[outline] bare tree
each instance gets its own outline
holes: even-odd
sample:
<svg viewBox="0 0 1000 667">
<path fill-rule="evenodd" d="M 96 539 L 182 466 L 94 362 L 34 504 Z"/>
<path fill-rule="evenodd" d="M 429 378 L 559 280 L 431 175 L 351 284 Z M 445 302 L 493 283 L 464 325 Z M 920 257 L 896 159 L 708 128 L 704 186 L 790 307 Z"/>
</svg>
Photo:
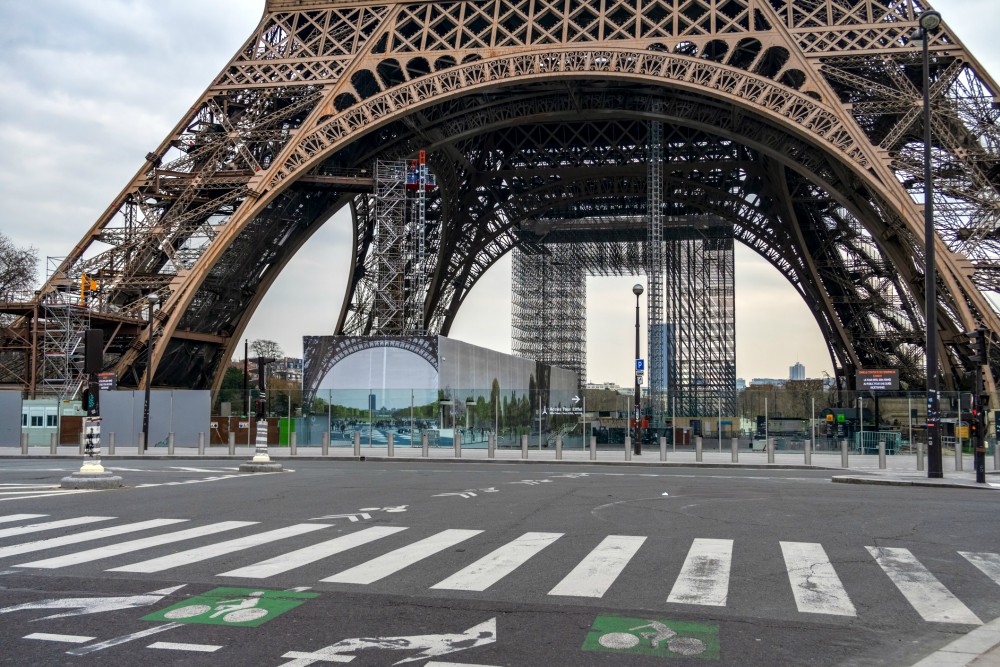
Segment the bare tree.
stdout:
<svg viewBox="0 0 1000 667">
<path fill-rule="evenodd" d="M 264 339 L 256 339 L 249 344 L 255 358 L 267 358 L 276 360 L 284 358 L 284 353 L 279 344 L 275 341 Z"/>
<path fill-rule="evenodd" d="M 18 248 L 10 238 L 0 232 L 0 300 L 13 300 L 15 292 L 34 290 L 37 273 L 37 264 L 38 260 L 37 249 L 31 247 L 23 248 Z"/>
</svg>

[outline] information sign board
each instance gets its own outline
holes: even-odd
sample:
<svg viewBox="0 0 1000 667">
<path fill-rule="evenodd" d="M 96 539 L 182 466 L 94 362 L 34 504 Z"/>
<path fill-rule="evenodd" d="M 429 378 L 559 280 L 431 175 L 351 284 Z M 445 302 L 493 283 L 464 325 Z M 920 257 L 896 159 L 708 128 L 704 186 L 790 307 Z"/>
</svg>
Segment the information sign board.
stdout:
<svg viewBox="0 0 1000 667">
<path fill-rule="evenodd" d="M 856 374 L 856 385 L 855 389 L 859 391 L 895 391 L 899 389 L 899 373 L 898 369 L 859 369 Z"/>
</svg>

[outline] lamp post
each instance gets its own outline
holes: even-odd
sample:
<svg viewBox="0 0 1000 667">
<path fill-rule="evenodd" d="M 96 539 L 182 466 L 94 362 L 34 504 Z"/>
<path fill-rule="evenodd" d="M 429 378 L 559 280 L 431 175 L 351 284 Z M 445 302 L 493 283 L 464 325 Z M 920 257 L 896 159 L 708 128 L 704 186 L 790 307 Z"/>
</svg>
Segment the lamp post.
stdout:
<svg viewBox="0 0 1000 667">
<path fill-rule="evenodd" d="M 937 348 L 935 238 L 933 215 L 933 188 L 931 168 L 931 126 L 929 44 L 930 34 L 940 26 L 942 16 L 937 11 L 929 10 L 921 13 L 918 20 L 920 27 L 911 34 L 911 39 L 918 40 L 922 43 L 923 83 L 924 165 L 924 203 L 926 358 L 927 392 L 928 478 L 943 478 L 941 439 L 939 420 L 939 386 Z"/>
<path fill-rule="evenodd" d="M 153 311 L 160 298 L 156 293 L 152 293 L 147 296 L 148 308 L 147 328 L 148 336 L 146 351 L 146 366 L 144 396 L 143 421 L 143 450 L 148 449 L 149 433 L 149 418 L 150 392 L 152 372 L 151 355 L 153 340 Z"/>
<path fill-rule="evenodd" d="M 635 420 L 635 435 L 633 441 L 633 452 L 636 456 L 641 454 L 641 424 L 640 417 L 641 413 L 640 400 L 640 384 L 638 371 L 636 373 L 634 390 Z M 635 284 L 632 289 L 636 297 L 636 307 L 635 360 L 640 359 L 640 321 L 639 298 L 645 288 L 640 284 Z"/>
</svg>

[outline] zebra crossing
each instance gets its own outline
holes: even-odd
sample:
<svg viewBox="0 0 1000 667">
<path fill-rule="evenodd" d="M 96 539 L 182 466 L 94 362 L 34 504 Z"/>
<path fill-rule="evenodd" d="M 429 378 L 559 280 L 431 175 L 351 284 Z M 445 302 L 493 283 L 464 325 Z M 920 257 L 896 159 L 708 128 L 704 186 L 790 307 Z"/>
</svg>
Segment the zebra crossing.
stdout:
<svg viewBox="0 0 1000 667">
<path fill-rule="evenodd" d="M 92 493 L 92 490 L 63 489 L 57 484 L 17 483 L 0 483 L 0 502 L 42 498 L 46 497 L 84 493 Z"/>
<path fill-rule="evenodd" d="M 122 523 L 110 516 L 84 516 L 61 518 L 26 513 L 0 516 L 0 565 L 5 572 L 56 571 L 95 562 L 106 572 L 149 574 L 171 571 L 181 574 L 189 565 L 220 560 L 231 566 L 215 575 L 228 580 L 246 579 L 260 581 L 313 566 L 341 570 L 318 578 L 319 582 L 363 586 L 400 578 L 420 570 L 416 565 L 444 552 L 469 554 L 468 561 L 428 590 L 481 593 L 516 577 L 526 564 L 544 562 L 546 552 L 567 535 L 559 532 L 526 532 L 490 550 L 480 548 L 489 531 L 449 528 L 428 534 L 426 529 L 395 526 L 362 527 L 330 539 L 315 539 L 334 525 L 314 522 L 293 524 L 269 529 L 254 521 L 223 521 L 198 525 L 185 518 L 159 518 Z M 867 559 L 884 574 L 887 595 L 894 590 L 925 622 L 978 625 L 983 621 L 907 548 L 866 546 Z M 629 567 L 650 542 L 647 535 L 606 535 L 598 540 L 591 535 L 572 566 L 561 565 L 560 580 L 544 594 L 544 599 L 574 601 L 599 600 L 637 569 Z M 782 541 L 778 544 L 797 613 L 857 618 L 858 610 L 822 543 Z M 736 540 L 697 537 L 689 543 L 674 582 L 664 582 L 661 604 L 728 607 Z M 1000 553 L 956 551 L 955 566 L 968 568 L 967 576 L 982 578 L 978 587 L 993 606 L 1000 597 Z M 325 559 L 363 548 L 366 556 L 394 540 L 402 543 L 350 566 Z M 254 557 L 255 549 L 281 546 L 287 540 L 297 547 L 262 560 Z M 20 556 L 59 549 L 59 553 L 31 560 Z M 63 554 L 65 546 L 86 545 L 84 549 Z M 223 534 L 230 531 L 250 532 L 231 539 Z M 193 541 L 206 542 L 189 548 L 173 549 Z M 241 566 L 231 568 L 234 554 Z"/>
</svg>

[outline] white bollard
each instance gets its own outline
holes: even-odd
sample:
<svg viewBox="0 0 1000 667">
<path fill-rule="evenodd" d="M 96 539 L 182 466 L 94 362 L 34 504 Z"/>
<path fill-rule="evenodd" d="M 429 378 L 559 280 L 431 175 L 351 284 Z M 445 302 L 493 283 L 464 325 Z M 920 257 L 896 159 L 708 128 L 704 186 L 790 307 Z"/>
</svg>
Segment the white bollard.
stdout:
<svg viewBox="0 0 1000 667">
<path fill-rule="evenodd" d="M 456 458 L 461 458 L 462 454 L 462 450 L 461 433 L 455 428 L 453 437 L 454 449 L 454 454 Z"/>
<path fill-rule="evenodd" d="M 767 463 L 775 463 L 775 440 L 772 436 L 767 439 Z"/>
<path fill-rule="evenodd" d="M 528 459 L 528 435 L 521 435 L 521 459 Z"/>
<path fill-rule="evenodd" d="M 56 433 L 50 433 L 50 455 L 56 455 L 58 450 L 57 449 L 58 446 L 57 441 L 57 437 Z"/>
<path fill-rule="evenodd" d="M 1000 446 L 1000 442 L 994 442 L 994 470 L 1000 471 Z"/>
<path fill-rule="evenodd" d="M 422 432 L 421 442 L 422 452 L 422 457 L 429 457 L 429 440 L 427 432 Z"/>
<path fill-rule="evenodd" d="M 878 456 L 879 458 L 878 463 L 879 469 L 886 469 L 886 443 L 883 441 L 878 441 Z"/>
<path fill-rule="evenodd" d="M 236 434 L 231 431 L 228 435 L 228 452 L 230 456 L 235 456 L 235 444 Z"/>
<path fill-rule="evenodd" d="M 701 436 L 696 436 L 695 441 L 695 446 L 696 462 L 702 462 L 703 458 L 703 442 Z"/>
<path fill-rule="evenodd" d="M 917 447 L 916 451 L 917 459 L 916 467 L 917 471 L 925 471 L 924 452 L 924 448 L 923 443 L 917 443 Z"/>
<path fill-rule="evenodd" d="M 589 445 L 590 451 L 590 461 L 597 461 L 597 440 L 596 436 L 591 436 Z"/>
<path fill-rule="evenodd" d="M 205 456 L 205 432 L 199 432 L 198 437 L 198 456 Z"/>
<path fill-rule="evenodd" d="M 660 457 L 660 461 L 662 462 L 667 460 L 666 440 L 665 436 L 660 436 L 659 441 Z"/>
<path fill-rule="evenodd" d="M 297 456 L 297 433 L 292 431 L 289 435 L 289 446 L 290 456 Z"/>
<path fill-rule="evenodd" d="M 353 456 L 360 456 L 360 432 L 356 431 L 355 430 L 353 440 Z"/>
<path fill-rule="evenodd" d="M 495 458 L 495 434 L 490 433 L 488 437 L 488 458 Z"/>
<path fill-rule="evenodd" d="M 388 457 L 394 457 L 394 434 L 389 432 L 387 442 L 387 453 Z"/>
<path fill-rule="evenodd" d="M 811 445 L 810 441 L 804 441 L 803 449 L 804 455 L 804 465 L 811 465 L 811 460 L 812 456 Z"/>
<path fill-rule="evenodd" d="M 85 442 L 86 438 L 85 434 L 82 430 L 80 434 L 79 445 L 79 454 L 84 456 L 85 452 Z"/>
<path fill-rule="evenodd" d="M 841 462 L 842 468 L 848 468 L 849 464 L 848 441 L 844 438 L 841 442 Z"/>
<path fill-rule="evenodd" d="M 325 457 L 329 455 L 330 441 L 330 433 L 329 431 L 323 432 L 321 442 L 321 456 Z"/>
<path fill-rule="evenodd" d="M 739 439 L 735 437 L 731 439 L 731 461 L 735 463 L 738 462 L 738 449 Z"/>
<path fill-rule="evenodd" d="M 108 455 L 115 455 L 116 445 L 116 436 L 115 432 L 110 432 L 109 436 Z"/>
<path fill-rule="evenodd" d="M 141 432 L 138 435 L 138 445 L 137 454 L 142 457 L 145 453 L 145 446 L 146 434 Z"/>
<path fill-rule="evenodd" d="M 23 432 L 21 435 L 21 442 L 20 440 L 21 447 L 21 451 L 22 455 L 28 455 L 28 433 Z"/>
<path fill-rule="evenodd" d="M 175 447 L 174 432 L 170 432 L 168 435 L 168 455 L 175 455 Z"/>
<path fill-rule="evenodd" d="M 557 436 L 555 442 L 556 460 L 562 460 L 562 453 L 563 445 L 562 436 Z"/>
<path fill-rule="evenodd" d="M 630 436 L 626 436 L 625 439 L 624 449 L 625 461 L 631 461 L 632 455 L 632 442 Z"/>
</svg>

